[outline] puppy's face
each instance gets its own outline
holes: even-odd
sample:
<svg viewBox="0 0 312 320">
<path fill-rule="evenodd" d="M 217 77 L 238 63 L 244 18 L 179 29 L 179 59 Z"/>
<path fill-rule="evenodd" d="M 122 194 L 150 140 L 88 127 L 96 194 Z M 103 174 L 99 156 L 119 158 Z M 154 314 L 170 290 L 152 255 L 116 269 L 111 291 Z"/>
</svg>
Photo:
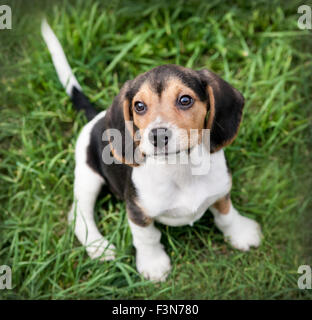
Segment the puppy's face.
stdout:
<svg viewBox="0 0 312 320">
<path fill-rule="evenodd" d="M 128 129 L 126 135 L 130 134 L 137 142 L 141 153 L 145 156 L 174 154 L 191 149 L 197 144 L 201 142 L 203 128 L 210 129 L 210 151 L 215 152 L 232 142 L 236 136 L 240 124 L 244 102 L 243 96 L 234 88 L 215 74 L 205 69 L 197 71 L 174 65 L 165 65 L 154 68 L 132 80 L 127 81 L 114 101 L 111 110 L 108 124 L 111 128 Z M 122 162 L 131 165 L 135 165 L 124 156 L 127 146 L 124 142 L 121 156 Z M 134 131 L 126 125 L 128 121 L 132 121 L 134 125 Z"/>
<path fill-rule="evenodd" d="M 191 134 L 191 129 L 195 129 L 200 132 L 204 125 L 207 108 L 206 101 L 201 101 L 196 92 L 186 85 L 179 79 L 173 76 L 160 83 L 162 90 L 158 92 L 150 81 L 145 82 L 134 96 L 131 107 L 135 126 L 139 129 L 141 139 L 139 147 L 142 153 L 148 156 L 153 154 L 158 155 L 175 153 L 192 148 L 198 141 L 200 135 Z"/>
<path fill-rule="evenodd" d="M 139 147 L 141 152 L 147 156 L 154 155 L 165 155 L 178 153 L 182 151 L 190 149 L 200 142 L 201 138 L 201 131 L 204 127 L 205 123 L 205 119 L 209 105 L 206 92 L 202 85 L 200 78 L 195 71 L 175 66 L 161 66 L 139 77 L 133 81 L 132 86 L 128 92 L 130 112 L 135 126 L 139 132 L 140 140 Z"/>
</svg>

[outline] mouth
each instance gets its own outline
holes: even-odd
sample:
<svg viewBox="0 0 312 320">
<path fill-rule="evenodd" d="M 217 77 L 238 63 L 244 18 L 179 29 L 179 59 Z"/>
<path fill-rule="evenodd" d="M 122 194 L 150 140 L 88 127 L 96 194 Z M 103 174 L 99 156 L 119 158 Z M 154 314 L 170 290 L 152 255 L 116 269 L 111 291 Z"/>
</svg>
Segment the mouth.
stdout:
<svg viewBox="0 0 312 320">
<path fill-rule="evenodd" d="M 149 157 L 167 156 L 180 154 L 182 152 L 186 151 L 188 154 L 189 155 L 193 148 L 194 147 L 191 147 L 187 149 L 180 149 L 176 151 L 169 152 L 167 148 L 164 149 L 166 150 L 160 150 L 156 148 L 154 148 L 154 152 L 149 154 L 144 154 L 146 158 L 147 157 L 151 156 Z"/>
<path fill-rule="evenodd" d="M 169 152 L 168 150 L 168 146 L 166 145 L 165 147 L 160 149 L 156 147 L 155 146 L 152 154 L 154 156 L 165 156 L 173 154 L 177 154 L 181 152 L 181 150 L 178 150 L 173 152 Z"/>
<path fill-rule="evenodd" d="M 153 152 L 155 153 L 151 155 L 156 156 L 166 156 L 174 154 L 178 154 L 182 151 L 180 150 L 179 150 L 175 152 L 167 152 L 169 151 L 161 152 Z"/>
</svg>

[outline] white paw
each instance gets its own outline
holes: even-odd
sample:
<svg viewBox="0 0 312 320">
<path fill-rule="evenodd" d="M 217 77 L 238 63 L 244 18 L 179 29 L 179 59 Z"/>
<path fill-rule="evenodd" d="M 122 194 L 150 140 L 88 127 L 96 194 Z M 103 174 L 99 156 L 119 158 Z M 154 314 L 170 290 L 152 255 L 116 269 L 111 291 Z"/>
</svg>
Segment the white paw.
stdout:
<svg viewBox="0 0 312 320">
<path fill-rule="evenodd" d="M 91 259 L 98 259 L 98 257 L 100 261 L 104 261 L 113 260 L 115 259 L 115 246 L 111 244 L 109 245 L 108 246 L 108 241 L 104 239 L 99 240 L 101 241 L 97 241 L 87 246 L 86 249 L 88 254 Z"/>
<path fill-rule="evenodd" d="M 258 247 L 260 244 L 262 236 L 261 229 L 259 224 L 253 220 L 243 216 L 238 215 L 232 225 L 227 227 L 223 231 L 225 236 L 229 241 L 233 247 L 242 251 L 248 251 L 252 247 Z"/>
<path fill-rule="evenodd" d="M 139 273 L 143 275 L 144 278 L 153 281 L 157 282 L 161 282 L 165 281 L 171 269 L 170 259 L 166 253 L 162 248 L 155 248 L 147 252 L 147 249 L 143 251 L 137 251 L 136 259 L 137 269 Z"/>
</svg>

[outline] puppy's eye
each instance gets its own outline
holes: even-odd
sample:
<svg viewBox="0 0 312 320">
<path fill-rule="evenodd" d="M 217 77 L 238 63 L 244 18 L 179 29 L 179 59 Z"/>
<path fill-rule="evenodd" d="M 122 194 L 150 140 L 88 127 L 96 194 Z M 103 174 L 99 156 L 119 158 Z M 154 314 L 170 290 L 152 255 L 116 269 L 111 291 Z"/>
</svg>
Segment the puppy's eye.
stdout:
<svg viewBox="0 0 312 320">
<path fill-rule="evenodd" d="M 185 109 L 189 108 L 193 105 L 194 101 L 193 98 L 187 95 L 185 95 L 181 96 L 178 100 L 178 106 L 183 109 Z"/>
<path fill-rule="evenodd" d="M 145 113 L 147 109 L 147 107 L 144 103 L 140 101 L 136 101 L 134 105 L 134 110 L 135 108 L 136 113 L 141 114 Z"/>
</svg>

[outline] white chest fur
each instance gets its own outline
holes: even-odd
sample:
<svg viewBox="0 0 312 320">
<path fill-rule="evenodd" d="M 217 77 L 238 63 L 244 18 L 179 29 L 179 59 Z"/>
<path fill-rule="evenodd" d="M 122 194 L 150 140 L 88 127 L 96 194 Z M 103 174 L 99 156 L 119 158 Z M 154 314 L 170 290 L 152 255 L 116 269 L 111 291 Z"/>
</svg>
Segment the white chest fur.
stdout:
<svg viewBox="0 0 312 320">
<path fill-rule="evenodd" d="M 187 164 L 168 164 L 168 162 L 161 163 L 153 158 L 148 158 L 145 164 L 133 169 L 132 175 L 132 179 L 138 193 L 139 201 L 149 216 L 162 223 L 173 226 L 176 226 L 188 224 L 192 225 L 194 221 L 198 220 L 211 205 L 217 200 L 229 192 L 231 188 L 231 178 L 227 170 L 223 149 L 213 154 L 204 151 L 200 156 L 202 162 L 210 163 L 210 169 L 203 173 L 195 175 L 192 169 L 192 160 Z M 198 156 L 197 150 L 192 150 L 190 157 Z"/>
</svg>

